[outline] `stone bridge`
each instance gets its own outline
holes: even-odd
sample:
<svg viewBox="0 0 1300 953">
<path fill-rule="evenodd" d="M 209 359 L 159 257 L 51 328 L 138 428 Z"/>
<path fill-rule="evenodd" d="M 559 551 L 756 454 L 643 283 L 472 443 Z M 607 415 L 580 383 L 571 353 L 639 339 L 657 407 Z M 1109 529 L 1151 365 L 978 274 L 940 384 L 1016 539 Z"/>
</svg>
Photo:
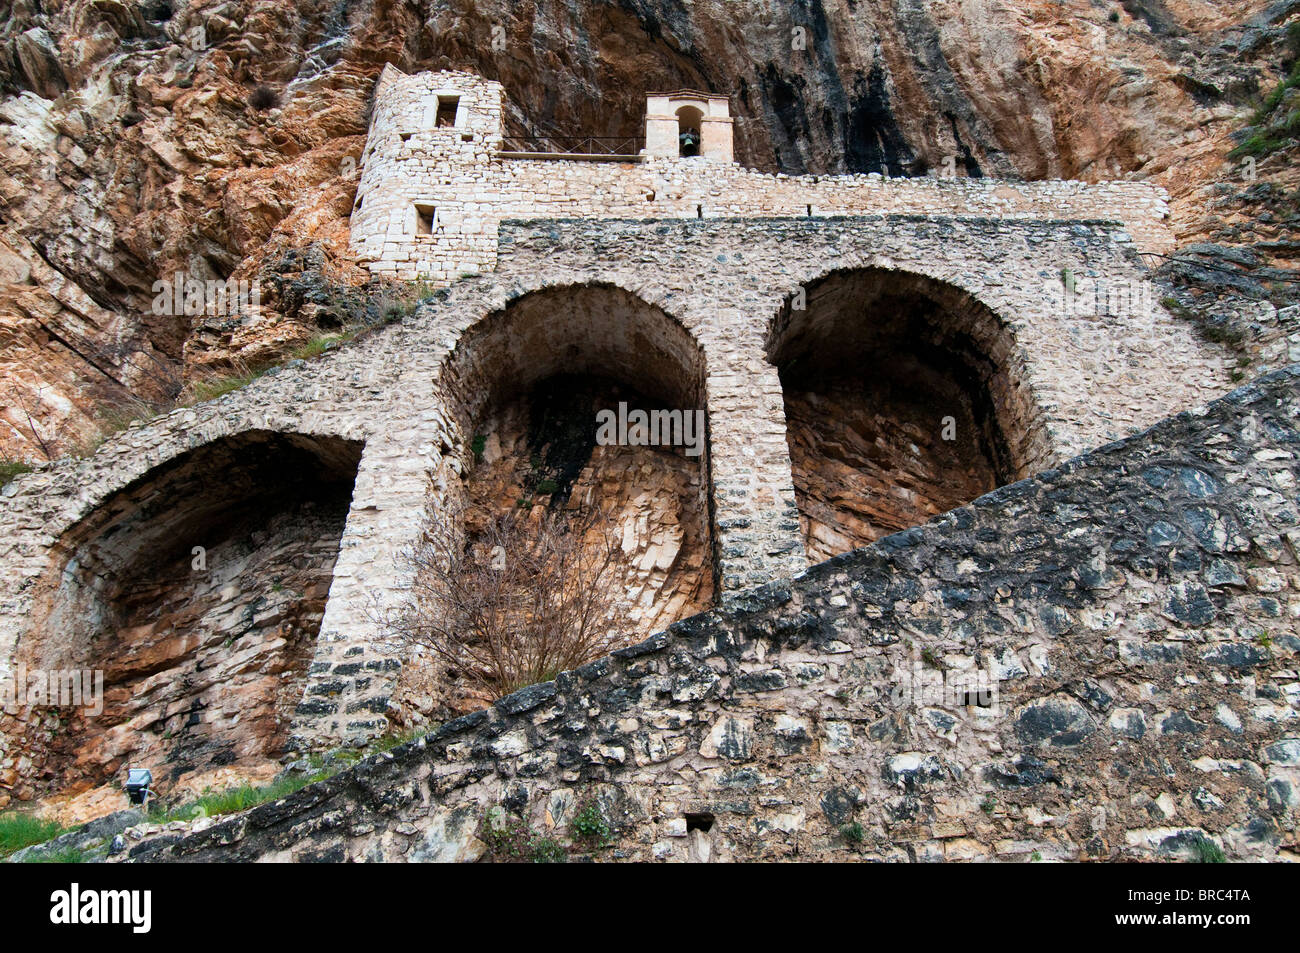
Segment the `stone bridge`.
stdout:
<svg viewBox="0 0 1300 953">
<path fill-rule="evenodd" d="M 192 737 L 183 764 L 234 763 L 287 741 L 312 748 L 373 738 L 417 702 L 424 687 L 402 685 L 410 665 L 381 622 L 411 586 L 400 556 L 456 498 L 477 461 L 483 419 L 557 374 L 599 376 L 665 406 L 706 410 L 708 450 L 681 486 L 681 512 L 701 512 L 696 541 L 713 600 L 721 602 L 956 506 L 1228 391 L 1226 358 L 1155 304 L 1136 250 L 1118 224 L 916 216 L 800 219 L 564 220 L 502 223 L 494 271 L 460 280 L 406 318 L 308 362 L 292 361 L 231 394 L 128 428 L 85 459 L 56 461 L 5 486 L 0 522 L 0 672 L 23 665 L 108 667 L 113 724 L 102 729 L 10 720 L 2 780 L 12 788 L 58 761 L 61 776 L 93 782 L 143 751 L 165 753 L 181 733 Z M 667 591 L 663 571 L 642 573 L 648 604 Z M 857 450 L 853 434 L 874 421 L 876 437 Z M 632 540 L 638 551 L 661 553 L 658 538 Z M 911 405 L 901 380 L 929 396 Z M 890 474 L 906 472 L 904 490 L 889 490 Z M 879 382 L 855 398 L 854 380 Z M 854 494 L 886 502 L 863 509 Z"/>
</svg>

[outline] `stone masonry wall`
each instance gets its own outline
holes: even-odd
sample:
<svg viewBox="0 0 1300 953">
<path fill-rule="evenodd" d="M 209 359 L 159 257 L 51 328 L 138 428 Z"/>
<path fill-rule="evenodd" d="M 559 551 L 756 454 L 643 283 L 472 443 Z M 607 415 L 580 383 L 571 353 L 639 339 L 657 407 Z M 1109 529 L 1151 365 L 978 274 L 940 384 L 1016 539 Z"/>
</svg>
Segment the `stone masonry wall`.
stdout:
<svg viewBox="0 0 1300 953">
<path fill-rule="evenodd" d="M 1050 220 L 1098 219 L 1122 222 L 1140 250 L 1164 252 L 1173 246 L 1164 189 L 1140 182 L 1085 183 L 1074 181 L 1020 182 L 966 178 L 886 178 L 877 174 L 824 176 L 769 174 L 707 159 L 642 156 L 637 162 L 513 158 L 502 154 L 502 86 L 472 74 L 448 71 L 404 75 L 390 64 L 380 77 L 351 224 L 351 247 L 374 274 L 406 279 L 424 278 L 441 287 L 463 275 L 489 270 L 495 265 L 499 224 L 506 219 L 581 218 L 813 217 L 889 213 Z M 435 128 L 438 96 L 459 95 L 460 105 L 455 127 Z M 437 209 L 437 220 L 428 234 L 417 234 L 415 203 Z"/>
<path fill-rule="evenodd" d="M 1035 472 L 1228 391 L 1233 362 L 1158 307 L 1142 312 L 1062 309 L 1043 291 L 1065 271 L 1143 285 L 1146 275 L 1128 239 L 1106 224 L 907 217 L 541 222 L 502 225 L 496 271 L 459 281 L 406 319 L 308 362 L 291 362 L 238 391 L 127 429 L 84 460 L 62 460 L 14 480 L 0 492 L 0 676 L 8 673 L 18 641 L 28 633 L 34 588 L 50 567 L 56 541 L 121 489 L 193 447 L 253 430 L 356 441 L 364 445 L 327 601 L 294 730 L 300 744 L 317 746 L 382 734 L 403 660 L 374 615 L 401 598 L 407 581 L 396 555 L 418 538 L 444 482 L 468 453 L 441 387 L 443 369 L 476 338 L 468 332 L 489 318 L 507 321 L 536 291 L 563 296 L 565 288 L 619 288 L 675 321 L 700 348 L 708 417 L 710 496 L 721 599 L 800 570 L 808 565 L 799 530 L 778 371 L 767 359 L 770 330 L 799 290 L 841 270 L 869 269 L 945 301 L 973 302 L 1001 319 L 1019 424 L 1034 437 L 1027 472 Z"/>
<path fill-rule="evenodd" d="M 537 831 L 570 842 L 577 807 L 595 802 L 614 829 L 598 858 L 639 860 L 828 859 L 941 860 L 1192 859 L 1211 841 L 1231 859 L 1300 859 L 1295 816 L 1300 803 L 1300 683 L 1296 671 L 1300 609 L 1300 521 L 1295 494 L 1300 465 L 1300 371 L 1299 365 L 1262 379 L 1217 402 L 993 493 L 938 519 L 744 595 L 727 607 L 686 620 L 634 647 L 522 691 L 285 799 L 190 833 L 149 837 L 128 852 L 137 860 L 473 860 L 484 854 L 479 825 L 495 809 L 518 813 Z M 977 667 L 990 675 L 989 696 L 924 695 L 913 680 L 947 680 Z"/>
</svg>

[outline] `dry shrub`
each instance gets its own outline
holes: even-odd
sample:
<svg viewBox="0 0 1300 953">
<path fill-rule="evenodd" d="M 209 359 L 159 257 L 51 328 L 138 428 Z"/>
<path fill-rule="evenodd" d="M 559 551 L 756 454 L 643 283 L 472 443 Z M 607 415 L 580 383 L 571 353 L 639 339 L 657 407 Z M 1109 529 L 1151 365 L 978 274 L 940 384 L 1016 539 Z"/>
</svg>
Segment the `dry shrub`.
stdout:
<svg viewBox="0 0 1300 953">
<path fill-rule="evenodd" d="M 259 85 L 252 90 L 249 96 L 249 103 L 255 110 L 263 111 L 278 107 L 280 100 L 279 94 L 268 85 Z"/>
<path fill-rule="evenodd" d="M 409 602 L 389 623 L 400 638 L 428 649 L 475 688 L 494 699 L 599 658 L 626 641 L 632 629 L 618 606 L 617 576 L 612 570 L 619 556 L 618 537 L 607 515 L 598 510 L 545 510 L 538 508 L 488 516 L 476 511 L 458 525 L 473 527 L 468 538 L 456 532 L 432 533 L 406 558 L 415 580 Z"/>
</svg>

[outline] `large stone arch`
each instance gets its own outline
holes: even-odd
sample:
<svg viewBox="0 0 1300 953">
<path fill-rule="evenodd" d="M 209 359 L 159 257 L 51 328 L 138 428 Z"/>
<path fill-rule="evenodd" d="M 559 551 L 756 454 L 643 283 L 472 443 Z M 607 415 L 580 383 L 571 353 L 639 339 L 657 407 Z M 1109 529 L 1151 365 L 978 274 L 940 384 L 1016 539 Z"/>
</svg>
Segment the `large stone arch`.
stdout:
<svg viewBox="0 0 1300 953">
<path fill-rule="evenodd" d="M 1050 448 L 1009 321 L 965 288 L 921 273 L 876 266 L 829 271 L 789 297 L 771 325 L 766 344 L 768 360 L 778 368 L 782 383 L 796 499 L 809 558 L 816 562 L 927 520 L 1003 484 L 1023 478 L 1049 460 Z"/>
<path fill-rule="evenodd" d="M 521 294 L 465 330 L 441 366 L 438 389 L 451 431 L 431 510 L 463 512 L 466 502 L 478 513 L 517 507 L 596 504 L 612 512 L 624 559 L 616 571 L 624 592 L 624 607 L 637 635 L 645 635 L 712 605 L 717 588 L 707 432 L 706 360 L 701 346 L 679 320 L 630 291 L 610 283 L 551 285 Z M 693 416 L 694 446 L 595 445 L 598 410 L 617 411 L 622 402 L 631 410 L 670 410 Z M 454 707 L 471 707 L 474 699 L 456 697 L 450 687 L 440 695 Z"/>
<path fill-rule="evenodd" d="M 459 419 L 472 419 L 491 398 L 506 392 L 513 382 L 521 387 L 561 372 L 594 373 L 607 369 L 646 381 L 640 389 L 649 396 L 704 406 L 706 365 L 704 352 L 690 329 L 663 307 L 618 284 L 606 282 L 539 283 L 465 329 L 443 363 L 439 382 L 452 410 Z"/>
<path fill-rule="evenodd" d="M 282 752 L 314 648 L 349 507 L 362 447 L 361 441 L 253 428 L 218 436 L 175 454 L 103 496 L 60 532 L 49 552 L 49 567 L 33 586 L 30 619 L 12 651 L 11 665 L 31 671 L 99 670 L 104 672 L 104 710 L 100 715 L 32 708 L 7 721 L 4 734 L 26 761 L 16 780 L 18 793 L 75 792 L 109 781 L 129 761 L 149 766 L 162 786 L 218 768 L 263 766 Z"/>
</svg>

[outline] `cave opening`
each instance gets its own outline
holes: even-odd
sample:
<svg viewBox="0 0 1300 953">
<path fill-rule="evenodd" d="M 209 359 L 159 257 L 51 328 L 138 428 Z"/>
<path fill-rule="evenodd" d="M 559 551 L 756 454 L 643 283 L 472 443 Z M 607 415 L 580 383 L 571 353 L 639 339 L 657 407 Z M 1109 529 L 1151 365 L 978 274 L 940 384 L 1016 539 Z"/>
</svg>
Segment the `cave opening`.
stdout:
<svg viewBox="0 0 1300 953">
<path fill-rule="evenodd" d="M 61 537 L 30 628 L 19 641 L 16 658 L 32 670 L 102 670 L 104 688 L 102 713 L 34 710 L 6 726 L 6 735 L 19 737 L 34 764 L 22 783 L 28 794 L 74 794 L 110 782 L 127 764 L 149 766 L 164 793 L 177 782 L 193 782 L 220 769 L 264 769 L 283 753 L 323 615 L 363 445 L 342 438 L 250 431 L 202 445 L 162 465 L 110 496 Z"/>
<path fill-rule="evenodd" d="M 1017 377 L 1014 340 L 998 316 L 962 290 L 919 275 L 874 269 L 835 272 L 806 289 L 804 310 L 786 305 L 768 337 L 768 357 L 780 373 L 797 505 L 808 558 L 818 562 L 920 523 L 1024 475 L 1037 441 L 1027 389 Z"/>
</svg>

